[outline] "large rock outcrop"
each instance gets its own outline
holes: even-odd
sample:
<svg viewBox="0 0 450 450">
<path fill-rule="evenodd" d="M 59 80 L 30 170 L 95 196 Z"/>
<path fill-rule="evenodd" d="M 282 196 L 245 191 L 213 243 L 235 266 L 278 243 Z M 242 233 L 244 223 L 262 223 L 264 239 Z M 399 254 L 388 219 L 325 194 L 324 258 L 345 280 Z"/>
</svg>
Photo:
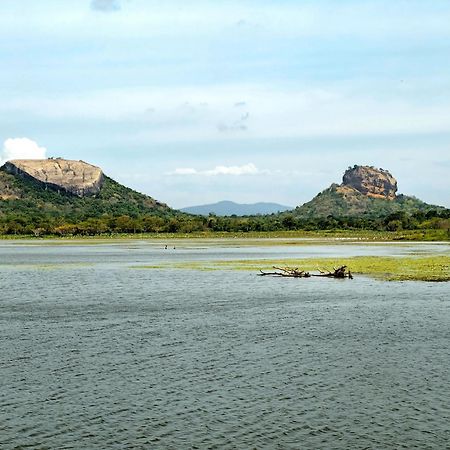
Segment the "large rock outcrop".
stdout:
<svg viewBox="0 0 450 450">
<path fill-rule="evenodd" d="M 97 167 L 81 161 L 75 161 L 56 158 L 41 160 L 12 160 L 5 163 L 4 168 L 8 173 L 33 180 L 41 184 L 46 188 L 50 188 L 59 191 L 63 191 L 80 197 L 91 196 L 99 193 L 104 181 L 104 175 L 101 169 Z"/>
<path fill-rule="evenodd" d="M 389 171 L 368 166 L 363 166 L 355 165 L 354 167 L 350 168 L 344 173 L 342 186 L 344 189 L 350 187 L 369 197 L 393 200 L 396 198 L 397 186 L 397 180 L 393 177 Z"/>
<path fill-rule="evenodd" d="M 347 170 L 344 175 L 342 184 L 334 184 L 321 192 L 310 201 L 296 208 L 293 213 L 298 217 L 308 219 L 338 217 L 342 218 L 349 217 L 374 218 L 385 217 L 390 214 L 401 212 L 412 214 L 418 211 L 426 212 L 432 209 L 436 210 L 441 207 L 426 204 L 417 198 L 404 195 L 397 195 L 397 181 L 389 171 L 368 166 L 355 165 Z"/>
</svg>

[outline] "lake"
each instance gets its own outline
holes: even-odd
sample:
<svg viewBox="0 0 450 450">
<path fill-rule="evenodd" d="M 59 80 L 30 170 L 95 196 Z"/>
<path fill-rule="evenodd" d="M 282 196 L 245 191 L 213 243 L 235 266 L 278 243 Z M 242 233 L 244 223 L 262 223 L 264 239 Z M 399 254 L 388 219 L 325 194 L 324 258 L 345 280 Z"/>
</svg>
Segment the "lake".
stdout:
<svg viewBox="0 0 450 450">
<path fill-rule="evenodd" d="M 449 244 L 437 243 L 367 244 L 343 242 L 228 240 L 181 240 L 165 242 L 154 240 L 83 241 L 0 241 L 0 382 L 0 449 L 14 449 L 429 449 L 450 448 L 450 283 L 411 282 L 388 282 L 357 275 L 354 280 L 312 279 L 285 279 L 256 276 L 252 271 L 226 270 L 202 271 L 170 267 L 171 263 L 196 261 L 251 260 L 371 255 L 404 257 L 413 254 L 449 254 Z M 166 263 L 166 268 L 148 268 Z"/>
</svg>

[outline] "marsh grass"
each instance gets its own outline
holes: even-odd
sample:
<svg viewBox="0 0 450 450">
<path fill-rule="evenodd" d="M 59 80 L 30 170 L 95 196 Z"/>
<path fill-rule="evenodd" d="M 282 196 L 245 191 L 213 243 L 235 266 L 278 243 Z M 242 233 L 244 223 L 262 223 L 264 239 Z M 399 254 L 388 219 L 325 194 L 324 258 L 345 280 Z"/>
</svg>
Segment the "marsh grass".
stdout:
<svg viewBox="0 0 450 450">
<path fill-rule="evenodd" d="M 248 260 L 185 262 L 167 263 L 159 265 L 133 267 L 141 269 L 174 269 L 197 270 L 237 270 L 252 271 L 256 273 L 260 270 L 268 270 L 275 266 L 300 268 L 312 272 L 320 270 L 328 270 L 341 265 L 347 265 L 352 273 L 369 276 L 392 281 L 405 281 L 409 280 L 422 281 L 450 281 L 450 256 L 443 256 L 411 257 L 394 257 L 362 256 L 336 259 L 331 258 L 288 259 L 270 260 L 266 259 L 256 260 Z"/>
</svg>

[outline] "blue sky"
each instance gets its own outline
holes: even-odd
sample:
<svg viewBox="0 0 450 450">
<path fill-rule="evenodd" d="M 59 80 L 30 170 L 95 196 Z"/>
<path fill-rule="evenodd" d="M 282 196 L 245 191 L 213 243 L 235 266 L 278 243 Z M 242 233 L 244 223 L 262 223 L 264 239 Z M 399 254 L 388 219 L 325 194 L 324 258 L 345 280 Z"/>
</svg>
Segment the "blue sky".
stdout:
<svg viewBox="0 0 450 450">
<path fill-rule="evenodd" d="M 89 161 L 102 167 L 106 173 L 121 182 L 176 207 L 228 199 L 240 202 L 274 201 L 293 206 L 301 204 L 333 182 L 339 182 L 347 165 L 368 164 L 388 169 L 398 178 L 400 191 L 450 208 L 450 3 L 446 0 L 333 0 L 224 1 L 82 0 L 1 0 L 0 5 L 0 147 L 4 141 L 1 159 L 42 154 Z"/>
</svg>

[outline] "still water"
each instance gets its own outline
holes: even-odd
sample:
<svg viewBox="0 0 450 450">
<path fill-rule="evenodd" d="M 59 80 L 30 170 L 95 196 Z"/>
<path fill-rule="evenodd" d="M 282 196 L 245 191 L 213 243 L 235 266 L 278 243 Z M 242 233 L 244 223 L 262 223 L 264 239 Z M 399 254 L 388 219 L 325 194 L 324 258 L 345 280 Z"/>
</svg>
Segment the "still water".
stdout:
<svg viewBox="0 0 450 450">
<path fill-rule="evenodd" d="M 175 261 L 341 256 L 370 254 L 403 256 L 413 254 L 448 252 L 448 244 L 382 245 L 302 245 L 301 241 L 286 245 L 258 246 L 208 242 L 172 243 L 166 251 L 159 241 L 126 241 L 96 245 L 0 241 L 0 449 L 399 449 L 450 449 L 450 287 L 449 283 L 386 282 L 360 277 L 350 280 L 262 278 L 245 271 L 203 271 L 172 269 L 143 269 L 139 266 Z"/>
</svg>

